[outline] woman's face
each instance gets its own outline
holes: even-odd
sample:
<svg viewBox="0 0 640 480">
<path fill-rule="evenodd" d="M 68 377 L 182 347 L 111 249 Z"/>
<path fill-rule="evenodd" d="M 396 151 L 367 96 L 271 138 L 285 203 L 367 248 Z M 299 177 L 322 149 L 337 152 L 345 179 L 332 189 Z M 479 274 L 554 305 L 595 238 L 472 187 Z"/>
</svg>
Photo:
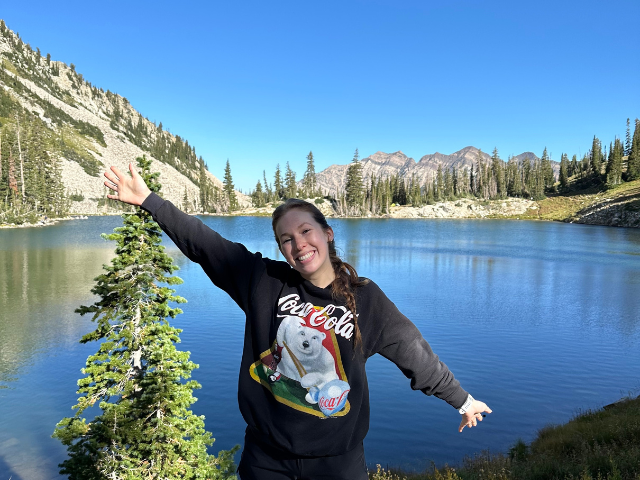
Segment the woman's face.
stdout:
<svg viewBox="0 0 640 480">
<path fill-rule="evenodd" d="M 316 286 L 323 288 L 327 286 L 334 280 L 335 276 L 330 260 L 328 243 L 333 239 L 333 229 L 323 230 L 320 224 L 315 221 L 310 213 L 299 209 L 292 209 L 280 218 L 276 226 L 276 235 L 280 244 L 280 250 L 287 262 L 307 280 Z"/>
</svg>

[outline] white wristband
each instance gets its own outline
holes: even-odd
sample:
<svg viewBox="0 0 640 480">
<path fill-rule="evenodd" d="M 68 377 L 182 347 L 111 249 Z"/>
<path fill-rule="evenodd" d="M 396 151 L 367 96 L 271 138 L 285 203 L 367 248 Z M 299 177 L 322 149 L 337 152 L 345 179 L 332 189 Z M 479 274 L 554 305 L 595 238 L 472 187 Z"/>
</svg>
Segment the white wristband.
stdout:
<svg viewBox="0 0 640 480">
<path fill-rule="evenodd" d="M 458 410 L 460 414 L 465 414 L 471 406 L 474 400 L 470 393 L 462 407 Z"/>
</svg>

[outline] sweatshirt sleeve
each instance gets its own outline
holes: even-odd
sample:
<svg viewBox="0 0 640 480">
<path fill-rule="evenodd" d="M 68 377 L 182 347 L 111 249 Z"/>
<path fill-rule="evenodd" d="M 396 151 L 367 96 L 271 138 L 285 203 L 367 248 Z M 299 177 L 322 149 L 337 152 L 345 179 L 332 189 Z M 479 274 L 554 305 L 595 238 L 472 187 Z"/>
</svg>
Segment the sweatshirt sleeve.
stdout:
<svg viewBox="0 0 640 480">
<path fill-rule="evenodd" d="M 149 212 L 162 229 L 173 241 L 183 254 L 193 261 L 201 265 L 204 271 L 216 286 L 228 293 L 237 304 L 246 312 L 251 295 L 251 291 L 257 277 L 263 272 L 265 267 L 260 254 L 250 252 L 241 244 L 229 241 L 210 228 L 204 225 L 198 218 L 186 214 L 177 208 L 170 202 L 163 199 L 152 192 L 140 207 Z"/>
<path fill-rule="evenodd" d="M 378 353 L 396 364 L 406 377 L 411 380 L 411 389 L 420 390 L 427 395 L 433 395 L 445 401 L 457 409 L 461 408 L 467 398 L 468 394 L 461 386 L 449 369 L 433 351 L 416 326 L 405 316 L 396 307 L 374 283 L 372 289 L 372 312 L 376 312 L 375 317 L 372 321 L 373 332 L 380 332 L 377 338 L 368 350 L 368 356 Z"/>
</svg>

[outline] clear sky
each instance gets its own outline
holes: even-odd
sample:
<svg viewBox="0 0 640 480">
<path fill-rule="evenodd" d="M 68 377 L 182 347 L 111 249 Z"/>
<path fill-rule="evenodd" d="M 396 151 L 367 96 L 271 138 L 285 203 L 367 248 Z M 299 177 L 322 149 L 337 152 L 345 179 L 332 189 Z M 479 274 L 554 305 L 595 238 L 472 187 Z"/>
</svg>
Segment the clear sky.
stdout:
<svg viewBox="0 0 640 480">
<path fill-rule="evenodd" d="M 263 1 L 165 2 L 161 1 L 57 2 L 37 0 L 29 2 L 2 2 L 0 17 L 29 44 L 76 68 L 90 83 L 125 96 L 143 115 L 188 140 L 204 158 L 213 174 L 221 178 L 228 158 L 236 187 L 248 192 L 266 170 L 270 182 L 277 162 L 284 169 L 287 160 L 300 179 L 305 169 L 307 153 L 313 150 L 317 172 L 335 163 L 349 163 L 357 147 L 362 158 L 379 151 L 401 151 L 416 159 L 436 151 L 447 154 L 472 145 L 490 153 L 496 146 L 502 158 L 531 150 L 539 156 L 546 145 L 555 161 L 564 153 L 581 155 L 589 149 L 594 134 L 607 144 L 617 136 L 624 138 L 627 118 L 640 117 L 640 0 L 469 1 L 325 0 L 321 2 Z"/>
</svg>

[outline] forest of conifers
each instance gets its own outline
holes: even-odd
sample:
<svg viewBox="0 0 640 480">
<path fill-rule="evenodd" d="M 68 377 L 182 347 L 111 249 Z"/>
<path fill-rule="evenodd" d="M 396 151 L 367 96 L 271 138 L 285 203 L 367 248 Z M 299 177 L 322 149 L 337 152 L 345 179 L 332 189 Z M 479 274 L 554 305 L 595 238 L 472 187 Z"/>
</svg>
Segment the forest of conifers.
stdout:
<svg viewBox="0 0 640 480">
<path fill-rule="evenodd" d="M 631 122 L 627 119 L 625 142 L 616 137 L 607 147 L 594 135 L 590 150 L 579 160 L 575 154 L 569 161 L 568 154 L 562 153 L 557 178 L 545 147 L 540 159 L 510 159 L 506 162 L 499 157 L 497 147 L 492 153 L 490 162 L 486 163 L 479 150 L 476 162 L 469 168 L 443 168 L 441 164 L 431 181 L 422 184 L 415 178 L 403 178 L 397 175 L 384 178 L 375 176 L 363 178 L 362 168 L 357 149 L 349 166 L 344 190 L 333 195 L 340 213 L 348 215 L 381 214 L 388 213 L 391 205 L 405 205 L 420 206 L 437 202 L 465 198 L 475 198 L 483 200 L 503 199 L 508 197 L 527 198 L 539 200 L 550 194 L 561 194 L 589 188 L 604 189 L 640 178 L 640 122 L 637 118 L 631 135 Z M 297 183 L 295 174 L 287 163 L 284 179 L 277 165 L 273 182 L 269 184 L 265 172 L 251 194 L 254 206 L 258 206 L 292 197 L 315 197 L 323 194 L 316 187 L 313 153 L 307 155 L 307 167 L 302 182 Z"/>
</svg>

